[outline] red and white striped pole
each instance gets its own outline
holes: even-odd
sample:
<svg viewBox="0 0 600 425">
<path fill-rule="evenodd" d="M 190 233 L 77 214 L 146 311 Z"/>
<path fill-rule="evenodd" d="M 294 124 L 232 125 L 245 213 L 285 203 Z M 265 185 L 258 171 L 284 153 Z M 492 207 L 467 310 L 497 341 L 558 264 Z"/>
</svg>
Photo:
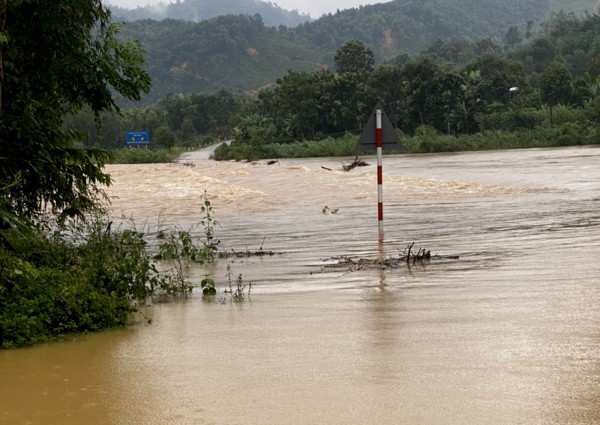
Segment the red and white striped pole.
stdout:
<svg viewBox="0 0 600 425">
<path fill-rule="evenodd" d="M 377 161 L 377 177 L 378 191 L 377 189 L 378 197 L 378 218 L 379 236 L 379 240 L 383 241 L 384 236 L 383 231 L 383 183 L 382 160 L 382 146 L 383 142 L 382 131 L 382 109 L 376 109 L 376 139 Z"/>
</svg>

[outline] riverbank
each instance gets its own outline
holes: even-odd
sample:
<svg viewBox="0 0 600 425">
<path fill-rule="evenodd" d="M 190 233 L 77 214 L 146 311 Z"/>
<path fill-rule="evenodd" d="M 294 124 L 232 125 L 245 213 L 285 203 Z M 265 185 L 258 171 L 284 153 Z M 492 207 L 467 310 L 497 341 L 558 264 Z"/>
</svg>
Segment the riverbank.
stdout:
<svg viewBox="0 0 600 425">
<path fill-rule="evenodd" d="M 421 128 L 414 136 L 398 135 L 404 147 L 399 151 L 388 151 L 383 153 L 405 154 L 456 152 L 510 149 L 560 147 L 600 144 L 600 133 L 596 127 L 577 123 L 566 123 L 560 126 L 552 127 L 540 127 L 533 129 L 517 131 L 490 131 L 469 135 L 440 135 L 434 129 L 426 127 Z M 238 143 L 234 142 L 229 145 L 220 146 L 215 150 L 213 158 L 217 160 L 251 160 L 281 158 L 298 158 L 344 156 L 351 156 L 355 154 L 355 147 L 359 136 L 348 134 L 339 138 L 327 138 L 323 140 L 288 143 L 268 143 L 260 144 Z"/>
</svg>

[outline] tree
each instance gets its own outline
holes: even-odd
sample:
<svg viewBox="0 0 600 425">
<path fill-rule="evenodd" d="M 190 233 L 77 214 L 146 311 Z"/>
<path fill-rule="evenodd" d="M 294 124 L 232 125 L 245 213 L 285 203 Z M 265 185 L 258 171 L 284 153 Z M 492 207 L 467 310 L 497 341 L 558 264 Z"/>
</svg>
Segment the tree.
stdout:
<svg viewBox="0 0 600 425">
<path fill-rule="evenodd" d="M 274 94 L 275 101 L 279 106 L 279 118 L 286 117 L 286 126 L 290 135 L 304 139 L 313 137 L 317 131 L 323 131 L 324 122 L 329 119 L 330 113 L 320 109 L 331 102 L 323 101 L 323 97 L 329 97 L 333 78 L 331 73 L 327 71 L 318 71 L 310 73 L 289 71 L 287 75 L 279 79 Z"/>
<path fill-rule="evenodd" d="M 537 72 L 542 72 L 545 67 L 553 60 L 556 55 L 556 48 L 552 41 L 544 38 L 540 38 L 535 40 L 530 46 L 527 50 L 532 59 L 533 65 L 533 70 Z"/>
<path fill-rule="evenodd" d="M 364 45 L 361 41 L 355 40 L 349 40 L 338 49 L 334 57 L 335 67 L 339 73 L 343 73 L 352 72 L 362 74 L 371 73 L 374 69 L 374 53 Z"/>
<path fill-rule="evenodd" d="M 407 63 L 402 70 L 402 78 L 405 94 L 405 106 L 410 122 L 405 130 L 412 131 L 420 125 L 431 125 L 441 132 L 451 132 L 450 123 L 451 114 L 458 102 L 463 102 L 465 95 L 465 79 L 450 68 L 434 63 L 428 58 L 422 58 L 415 62 Z"/>
<path fill-rule="evenodd" d="M 191 98 L 180 93 L 176 95 L 170 94 L 160 102 L 161 106 L 165 111 L 165 119 L 166 123 L 173 132 L 181 133 L 183 122 L 187 112 L 190 108 L 191 104 Z"/>
<path fill-rule="evenodd" d="M 153 139 L 154 145 L 163 148 L 169 149 L 173 147 L 176 143 L 177 139 L 174 133 L 170 130 L 168 126 L 162 125 L 155 130 L 153 135 Z"/>
<path fill-rule="evenodd" d="M 5 31 L 7 4 L 6 0 L 0 0 L 0 112 L 1 114 L 2 98 L 2 90 L 4 79 L 4 64 L 3 57 L 4 47 L 7 41 L 7 39 Z"/>
<path fill-rule="evenodd" d="M 523 39 L 523 35 L 520 29 L 516 26 L 510 26 L 507 31 L 505 35 L 505 41 L 506 45 L 510 48 L 514 48 L 521 43 Z"/>
<path fill-rule="evenodd" d="M 552 62 L 543 72 L 540 79 L 540 93 L 542 101 L 548 105 L 550 110 L 550 122 L 552 125 L 552 113 L 553 107 L 561 103 L 566 104 L 570 102 L 573 92 L 573 79 L 570 73 L 562 63 L 556 62 Z"/>
<path fill-rule="evenodd" d="M 401 106 L 404 98 L 401 69 L 399 66 L 391 65 L 381 65 L 377 70 L 372 73 L 369 79 L 369 84 L 376 97 L 385 107 L 392 121 L 396 126 L 400 123 L 401 117 L 405 112 Z"/>
<path fill-rule="evenodd" d="M 1 55 L 0 90 L 2 94 L 0 106 L 0 186 L 5 188 L 0 194 L 0 202 L 5 209 L 25 217 L 34 217 L 48 209 L 56 211 L 66 208 L 82 210 L 93 208 L 97 203 L 100 185 L 110 184 L 110 176 L 101 169 L 110 155 L 105 151 L 96 149 L 83 149 L 76 144 L 83 136 L 73 131 L 62 130 L 66 112 L 76 112 L 88 105 L 99 120 L 100 111 L 117 109 L 112 93 L 117 93 L 130 100 L 139 100 L 142 94 L 149 91 L 150 78 L 142 69 L 143 53 L 138 43 L 117 41 L 118 25 L 111 23 L 110 12 L 100 0 L 10 1 L 1 0 L 0 5 L 0 32 L 5 17 L 4 32 L 0 33 Z"/>
<path fill-rule="evenodd" d="M 484 105 L 492 104 L 495 102 L 506 103 L 508 99 L 509 89 L 512 87 L 519 87 L 520 92 L 526 89 L 525 73 L 523 67 L 520 63 L 495 55 L 487 55 L 478 58 L 468 65 L 464 70 L 468 73 L 474 72 L 478 73 L 478 77 L 476 81 L 470 81 L 475 84 L 473 97 L 481 100 Z"/>
</svg>

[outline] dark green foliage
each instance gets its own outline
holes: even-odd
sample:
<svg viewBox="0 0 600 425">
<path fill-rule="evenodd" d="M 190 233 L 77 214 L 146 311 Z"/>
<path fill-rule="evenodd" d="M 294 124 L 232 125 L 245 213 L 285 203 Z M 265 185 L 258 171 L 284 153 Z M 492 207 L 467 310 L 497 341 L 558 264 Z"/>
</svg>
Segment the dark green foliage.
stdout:
<svg viewBox="0 0 600 425">
<path fill-rule="evenodd" d="M 462 151 L 533 148 L 596 144 L 600 141 L 594 129 L 578 123 L 566 123 L 559 127 L 539 127 L 533 130 L 497 131 L 488 131 L 469 136 L 464 135 L 458 136 L 440 135 L 433 132 L 424 132 L 405 139 L 405 153 L 414 153 L 457 152 Z"/>
<path fill-rule="evenodd" d="M 114 157 L 111 161 L 112 163 L 129 164 L 154 163 L 164 163 L 173 161 L 180 155 L 180 151 L 171 151 L 163 149 L 156 150 L 143 148 L 125 148 L 113 152 Z"/>
<path fill-rule="evenodd" d="M 249 144 L 237 143 L 229 145 L 221 145 L 216 148 L 212 158 L 219 160 L 240 160 L 253 161 L 258 159 L 275 157 L 275 155 L 269 155 L 270 152 L 265 148 L 258 148 Z"/>
<path fill-rule="evenodd" d="M 523 130 L 530 130 L 542 125 L 547 117 L 545 112 L 541 110 L 532 108 L 521 108 L 504 111 L 478 115 L 477 119 L 479 127 L 482 131 L 505 131 L 507 132 Z"/>
<path fill-rule="evenodd" d="M 160 231 L 164 238 L 156 258 L 151 255 L 145 233 L 134 228 L 113 230 L 111 223 L 100 217 L 89 222 L 76 222 L 63 217 L 57 229 L 48 236 L 48 231 L 26 226 L 0 231 L 5 243 L 0 244 L 0 348 L 20 346 L 48 340 L 64 334 L 93 331 L 125 325 L 137 303 L 165 295 L 178 298 L 185 297 L 192 291 L 192 284 L 186 280 L 186 261 L 206 263 L 216 260 L 219 242 L 215 239 L 214 228 L 217 223 L 214 219 L 210 202 L 205 196 L 200 225 L 204 233 L 199 245 L 188 231 Z M 163 261 L 159 270 L 158 259 Z"/>
<path fill-rule="evenodd" d="M 434 41 L 422 54 L 437 62 L 446 62 L 458 65 L 463 66 L 479 58 L 487 55 L 494 56 L 501 54 L 502 50 L 500 46 L 492 39 L 488 37 L 475 42 L 466 39 L 458 38 L 453 38 L 445 42 L 440 39 Z"/>
<path fill-rule="evenodd" d="M 508 47 L 513 49 L 519 45 L 523 40 L 524 36 L 519 27 L 513 25 L 509 27 L 507 31 L 504 39 L 505 43 Z"/>
<path fill-rule="evenodd" d="M 549 3 L 550 7 L 549 12 L 554 13 L 558 13 L 562 11 L 569 12 L 573 12 L 579 15 L 586 13 L 591 13 L 592 10 L 597 2 L 594 0 L 542 0 L 545 5 Z"/>
<path fill-rule="evenodd" d="M 59 334 L 78 332 L 85 332 L 114 327 L 125 323 L 131 311 L 128 302 L 96 288 L 74 271 L 62 271 L 52 267 L 38 268 L 27 262 L 11 262 L 12 258 L 3 258 L 7 266 L 12 267 L 12 272 L 2 271 L 4 282 L 0 287 L 0 348 L 6 348 L 40 342 Z"/>
<path fill-rule="evenodd" d="M 206 276 L 201 282 L 201 286 L 203 294 L 203 296 L 213 296 L 217 293 L 214 280 L 208 276 Z"/>
<path fill-rule="evenodd" d="M 373 52 L 364 45 L 361 41 L 355 40 L 349 40 L 337 49 L 334 60 L 336 70 L 340 73 L 347 73 L 349 72 L 361 74 L 366 74 L 373 71 L 375 61 Z"/>
<path fill-rule="evenodd" d="M 472 95 L 481 100 L 487 104 L 491 104 L 495 102 L 502 103 L 506 103 L 509 98 L 509 91 L 511 87 L 518 87 L 521 95 L 526 89 L 527 85 L 523 65 L 519 62 L 494 55 L 485 55 L 477 59 L 466 65 L 465 70 L 469 74 L 470 82 L 473 86 L 473 91 Z"/>
<path fill-rule="evenodd" d="M 238 159 L 255 160 L 263 158 L 296 158 L 313 157 L 336 156 L 345 156 L 352 155 L 356 141 L 356 136 L 349 134 L 335 139 L 330 137 L 320 141 L 310 141 L 286 143 L 273 143 L 264 145 L 260 150 L 251 151 L 248 144 L 233 144 L 229 146 L 222 145 L 217 148 L 214 153 L 214 159 L 219 160 L 234 160 Z"/>
<path fill-rule="evenodd" d="M 3 235 L 10 240 L 14 250 L 0 249 L 0 347 L 4 348 L 29 344 L 46 340 L 61 334 L 77 332 L 86 332 L 124 325 L 133 309 L 132 298 L 146 298 L 159 284 L 158 273 L 145 253 L 145 243 L 139 234 L 134 232 L 112 233 L 107 230 L 105 223 L 99 223 L 92 232 L 88 241 L 80 245 L 75 245 L 62 239 L 51 239 L 34 230 L 23 232 L 5 231 Z"/>
<path fill-rule="evenodd" d="M 554 147 L 593 144 L 600 144 L 600 134 L 596 127 L 588 125 L 583 118 L 584 113 L 582 112 L 576 117 L 564 117 L 565 121 L 561 124 L 553 127 L 545 126 L 539 126 L 532 129 L 522 129 L 516 128 L 509 131 L 499 130 L 485 131 L 469 135 L 451 135 L 439 134 L 437 130 L 430 126 L 421 126 L 417 128 L 413 136 L 399 135 L 404 145 L 403 153 L 429 153 L 508 149 Z M 353 157 L 355 153 L 354 149 L 358 136 L 349 135 L 337 139 L 329 138 L 319 141 L 289 143 L 283 144 L 267 144 L 263 150 L 269 154 L 255 158 L 299 158 L 340 156 Z M 215 151 L 215 160 L 245 159 L 244 144 Z M 540 120 L 544 114 L 540 112 L 533 120 Z M 571 114 L 568 109 L 560 113 Z M 506 126 L 511 126 L 510 121 Z"/>
<path fill-rule="evenodd" d="M 177 139 L 173 131 L 166 125 L 162 125 L 153 132 L 153 136 L 152 140 L 154 145 L 160 148 L 169 149 L 175 146 Z"/>
<path fill-rule="evenodd" d="M 540 79 L 540 94 L 541 100 L 549 106 L 550 116 L 550 122 L 552 125 L 552 111 L 554 107 L 559 104 L 567 104 L 571 102 L 573 93 L 573 80 L 571 74 L 563 64 L 558 62 L 552 62 L 543 72 Z"/>
<path fill-rule="evenodd" d="M 599 46 L 600 34 L 600 16 L 596 14 L 587 15 L 581 18 L 572 13 L 561 12 L 552 14 L 549 20 L 542 24 L 543 33 L 541 37 L 512 54 L 516 58 L 526 65 L 527 70 L 540 73 L 549 66 L 552 61 L 561 61 L 572 74 L 574 78 L 582 77 L 586 70 L 586 65 L 600 54 Z"/>
<path fill-rule="evenodd" d="M 117 42 L 118 26 L 110 24 L 110 14 L 100 1 L 61 0 L 50 2 L 32 0 L 27 2 L 15 1 L 6 2 L 5 42 L 1 51 L 4 70 L 0 88 L 2 95 L 0 109 L 0 194 L 2 207 L 23 216 L 34 217 L 45 207 L 59 211 L 65 208 L 84 210 L 92 208 L 97 199 L 98 187 L 110 183 L 110 177 L 102 171 L 102 166 L 110 157 L 109 153 L 95 149 L 81 149 L 80 145 L 83 135 L 62 129 L 63 117 L 67 111 L 77 111 L 87 104 L 95 113 L 114 107 L 113 91 L 131 100 L 139 100 L 142 93 L 149 90 L 149 77 L 141 68 L 143 53 L 136 42 Z"/>
<path fill-rule="evenodd" d="M 156 106 L 127 109 L 120 114 L 113 112 L 105 112 L 101 114 L 101 127 L 96 126 L 93 114 L 88 110 L 67 117 L 64 127 L 71 130 L 85 131 L 91 136 L 82 142 L 89 147 L 96 146 L 106 149 L 121 149 L 126 146 L 125 137 L 126 132 L 144 130 L 150 133 L 150 149 L 168 149 L 174 146 L 187 147 L 199 147 L 214 143 L 215 139 L 229 136 L 231 127 L 229 119 L 242 108 L 244 98 L 223 90 L 211 95 L 196 94 L 184 95 L 169 95 Z M 137 162 L 124 160 L 118 152 L 116 162 Z M 136 157 L 144 158 L 144 153 L 137 152 Z"/>
</svg>

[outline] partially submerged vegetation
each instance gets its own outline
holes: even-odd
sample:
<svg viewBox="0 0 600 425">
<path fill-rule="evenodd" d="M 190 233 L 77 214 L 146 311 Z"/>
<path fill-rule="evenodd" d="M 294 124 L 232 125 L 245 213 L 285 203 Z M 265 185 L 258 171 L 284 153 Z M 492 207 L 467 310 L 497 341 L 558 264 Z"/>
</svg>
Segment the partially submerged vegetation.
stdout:
<svg viewBox="0 0 600 425">
<path fill-rule="evenodd" d="M 396 154 L 400 153 L 411 154 L 452 152 L 531 148 L 543 148 L 567 146 L 600 144 L 600 133 L 597 126 L 590 122 L 576 121 L 550 127 L 540 127 L 532 129 L 522 129 L 513 131 L 491 130 L 469 135 L 448 135 L 440 134 L 433 128 L 426 126 L 420 127 L 411 137 L 399 132 L 399 137 L 405 147 L 400 151 L 393 150 L 389 151 L 384 150 L 384 154 Z M 217 160 L 252 160 L 275 158 L 304 158 L 324 156 L 352 156 L 356 154 L 355 147 L 359 136 L 349 134 L 341 138 L 316 141 L 281 144 L 275 143 L 258 147 L 241 143 L 233 143 L 228 146 L 222 145 L 216 149 L 213 157 Z"/>
<path fill-rule="evenodd" d="M 185 299 L 197 285 L 187 279 L 187 267 L 192 263 L 201 265 L 214 261 L 218 256 L 218 242 L 214 237 L 214 219 L 210 202 L 205 194 L 200 223 L 200 236 L 193 236 L 190 231 L 179 229 L 161 229 L 158 234 L 151 235 L 144 229 L 138 229 L 131 223 L 117 228 L 102 214 L 74 218 L 62 217 L 56 225 L 49 226 L 56 221 L 49 219 L 34 226 L 5 221 L 5 228 L 0 233 L 0 349 L 45 341 L 67 333 L 94 331 L 126 324 L 132 312 L 149 302 L 164 299 Z M 152 245 L 153 239 L 159 241 L 158 247 Z"/>
</svg>

